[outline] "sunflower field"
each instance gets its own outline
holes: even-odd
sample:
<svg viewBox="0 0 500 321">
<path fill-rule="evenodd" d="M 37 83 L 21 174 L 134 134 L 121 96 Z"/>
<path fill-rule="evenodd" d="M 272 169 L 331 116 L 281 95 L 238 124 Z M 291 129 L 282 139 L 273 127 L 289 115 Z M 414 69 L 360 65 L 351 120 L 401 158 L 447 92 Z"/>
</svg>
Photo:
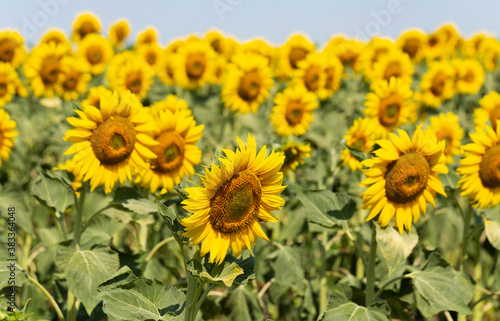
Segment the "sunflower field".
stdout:
<svg viewBox="0 0 500 321">
<path fill-rule="evenodd" d="M 35 44 L 28 44 L 18 31 L 9 28 L 0 31 L 0 320 L 189 320 L 360 320 L 500 320 L 500 41 L 485 31 L 467 39 L 450 23 L 434 31 L 407 30 L 395 40 L 376 36 L 367 42 L 339 35 L 320 45 L 303 34 L 294 34 L 283 44 L 271 44 L 262 37 L 243 42 L 216 30 L 187 35 L 164 46 L 158 43 L 158 31 L 151 26 L 130 40 L 131 25 L 122 19 L 105 32 L 97 16 L 89 12 L 78 15 L 69 33 L 52 28 Z"/>
</svg>

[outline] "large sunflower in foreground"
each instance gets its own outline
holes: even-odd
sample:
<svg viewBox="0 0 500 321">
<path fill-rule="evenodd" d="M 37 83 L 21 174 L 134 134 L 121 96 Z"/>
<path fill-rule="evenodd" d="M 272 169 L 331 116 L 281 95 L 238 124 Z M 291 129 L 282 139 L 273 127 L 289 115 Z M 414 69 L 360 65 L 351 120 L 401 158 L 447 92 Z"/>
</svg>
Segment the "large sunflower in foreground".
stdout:
<svg viewBox="0 0 500 321">
<path fill-rule="evenodd" d="M 256 139 L 250 134 L 247 139 L 247 146 L 237 137 L 239 148 L 234 152 L 228 149 L 223 150 L 226 156 L 219 159 L 221 163 L 220 167 L 212 163 L 210 170 L 205 170 L 205 176 L 201 179 L 204 187 L 196 187 L 186 188 L 190 198 L 183 201 L 185 209 L 194 214 L 182 220 L 181 224 L 186 227 L 187 232 L 183 235 L 190 238 L 192 244 L 202 243 L 200 256 L 203 256 L 210 252 L 210 262 L 222 263 L 230 246 L 235 257 L 240 255 L 243 249 L 249 249 L 255 244 L 257 237 L 269 240 L 259 224 L 259 219 L 269 222 L 277 222 L 276 218 L 270 211 L 281 209 L 285 202 L 279 195 L 286 188 L 282 185 L 283 175 L 280 171 L 285 157 L 273 151 L 266 158 L 266 146 L 257 153 Z"/>
<path fill-rule="evenodd" d="M 379 215 L 378 222 L 381 227 L 385 227 L 394 216 L 396 216 L 395 223 L 401 234 L 405 228 L 410 233 L 412 221 L 418 222 L 421 211 L 425 217 L 427 203 L 434 205 L 435 193 L 446 195 L 438 173 L 443 174 L 449 173 L 446 164 L 446 158 L 443 152 L 445 141 L 437 142 L 436 137 L 429 131 L 423 132 L 419 126 L 411 139 L 405 131 L 398 130 L 399 136 L 391 133 L 389 135 L 391 140 L 379 140 L 375 142 L 381 147 L 373 153 L 377 156 L 361 163 L 369 168 L 362 171 L 368 176 L 359 186 L 371 186 L 360 196 L 363 200 L 362 209 L 369 209 L 368 221 Z"/>
<path fill-rule="evenodd" d="M 278 135 L 287 137 L 292 135 L 297 135 L 297 136 L 305 134 L 310 125 L 313 120 L 313 112 L 319 105 L 318 101 L 315 95 L 302 87 L 297 87 L 293 88 L 287 88 L 283 93 L 279 93 L 275 96 L 274 101 L 275 105 L 272 110 L 270 117 L 271 122 L 275 130 Z"/>
<path fill-rule="evenodd" d="M 480 107 L 475 109 L 474 113 L 475 131 L 478 132 L 482 131 L 485 125 L 487 125 L 488 120 L 489 120 L 494 131 L 497 129 L 497 121 L 500 120 L 500 94 L 494 91 L 491 91 L 485 96 L 479 100 Z"/>
<path fill-rule="evenodd" d="M 63 154 L 67 155 L 74 154 L 73 160 L 76 164 L 74 170 L 75 175 L 81 175 L 84 181 L 90 180 L 91 191 L 104 184 L 105 193 L 110 193 L 118 179 L 122 185 L 127 179 L 132 180 L 132 175 L 147 166 L 144 159 L 152 159 L 157 157 L 148 147 L 157 145 L 150 135 L 154 128 L 147 111 L 131 93 L 123 94 L 120 102 L 116 91 L 111 97 L 101 96 L 100 103 L 100 109 L 90 105 L 84 105 L 81 110 L 74 110 L 81 117 L 68 117 L 68 122 L 76 128 L 68 130 L 63 139 L 74 144 Z"/>
<path fill-rule="evenodd" d="M 15 130 L 16 126 L 16 122 L 13 120 L 11 120 L 9 114 L 4 110 L 0 108 L 0 168 L 2 164 L 2 160 L 9 161 L 9 155 L 16 139 L 15 138 L 19 133 Z"/>
<path fill-rule="evenodd" d="M 174 186 L 180 183 L 184 176 L 191 176 L 194 172 L 194 165 L 198 165 L 201 161 L 202 152 L 195 144 L 201 138 L 204 125 L 196 126 L 196 123 L 189 109 L 180 109 L 175 112 L 165 109 L 157 112 L 153 119 L 156 124 L 156 128 L 153 132 L 153 137 L 159 144 L 151 149 L 158 157 L 149 161 L 149 167 L 139 172 L 135 182 L 144 187 L 149 187 L 151 193 L 155 193 L 158 188 L 162 186 L 161 193 L 163 194 L 172 190 Z"/>
<path fill-rule="evenodd" d="M 472 201 L 474 206 L 478 206 L 481 208 L 493 207 L 500 204 L 500 122 L 497 121 L 496 132 L 490 126 L 485 126 L 482 130 L 469 135 L 473 142 L 462 147 L 464 157 L 460 162 L 461 166 L 456 171 L 463 177 L 459 180 L 458 184 L 462 191 L 461 195 L 467 195 Z"/>
<path fill-rule="evenodd" d="M 444 140 L 446 144 L 443 152 L 447 159 L 447 164 L 453 164 L 453 155 L 460 155 L 460 147 L 464 132 L 462 128 L 459 123 L 459 118 L 451 112 L 446 114 L 446 115 L 442 113 L 438 116 L 434 116 L 430 118 L 431 124 L 429 128 L 435 135 L 439 142 L 440 141 Z"/>
<path fill-rule="evenodd" d="M 259 107 L 270 94 L 270 90 L 273 84 L 272 75 L 271 71 L 265 58 L 257 54 L 247 53 L 249 54 L 238 54 L 233 59 L 233 63 L 228 66 L 222 88 L 221 97 L 225 106 L 235 112 L 239 112 L 244 114 L 257 111 Z"/>
</svg>

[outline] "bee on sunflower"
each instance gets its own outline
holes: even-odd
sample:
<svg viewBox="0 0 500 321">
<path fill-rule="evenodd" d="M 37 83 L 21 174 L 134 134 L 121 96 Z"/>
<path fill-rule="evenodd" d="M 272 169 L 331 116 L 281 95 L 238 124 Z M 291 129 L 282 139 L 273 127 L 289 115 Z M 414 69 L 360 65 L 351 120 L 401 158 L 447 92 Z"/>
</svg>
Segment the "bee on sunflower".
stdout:
<svg viewBox="0 0 500 321">
<path fill-rule="evenodd" d="M 82 40 L 87 36 L 91 34 L 98 34 L 101 29 L 101 24 L 97 16 L 90 12 L 84 12 L 79 15 L 76 19 L 73 25 L 72 35 L 71 39 L 75 42 L 78 42 Z"/>
<path fill-rule="evenodd" d="M 10 115 L 3 109 L 0 109 L 0 168 L 2 165 L 2 160 L 8 161 L 10 158 L 10 154 L 16 140 L 15 138 L 19 133 L 15 129 L 17 125 L 15 121 L 10 119 Z"/>
<path fill-rule="evenodd" d="M 259 224 L 259 220 L 276 223 L 277 219 L 270 211 L 278 210 L 285 204 L 284 200 L 278 196 L 286 187 L 281 185 L 283 181 L 283 174 L 280 170 L 285 157 L 273 151 L 266 158 L 266 146 L 258 152 L 254 136 L 249 134 L 245 145 L 241 139 L 237 138 L 239 148 L 235 151 L 224 149 L 225 157 L 219 158 L 221 165 L 212 164 L 201 179 L 204 187 L 192 187 L 186 189 L 190 197 L 182 202 L 185 209 L 194 214 L 180 221 L 187 231 L 184 235 L 190 239 L 191 244 L 198 244 L 202 242 L 200 256 L 210 253 L 209 261 L 218 264 L 223 262 L 230 247 L 235 258 L 239 256 L 243 249 L 250 249 L 255 244 L 258 237 L 270 241 Z"/>
<path fill-rule="evenodd" d="M 371 153 L 376 139 L 374 132 L 376 127 L 376 120 L 369 118 L 358 118 L 353 124 L 344 137 L 346 145 L 352 148 L 363 151 L 367 154 Z M 355 158 L 347 148 L 341 153 L 342 166 L 348 165 L 351 171 L 361 170 L 362 168 L 361 162 Z"/>
<path fill-rule="evenodd" d="M 370 210 L 366 222 L 378 216 L 378 222 L 381 227 L 387 226 L 390 220 L 395 216 L 395 223 L 401 235 L 404 229 L 410 233 L 412 221 L 418 222 L 421 212 L 425 217 L 427 202 L 435 206 L 435 197 L 436 193 L 446 196 L 444 189 L 438 174 L 445 174 L 449 172 L 446 163 L 446 157 L 443 153 L 445 141 L 438 142 L 435 136 L 429 131 L 423 132 L 419 125 L 411 139 L 405 131 L 398 129 L 398 135 L 389 133 L 390 140 L 379 140 L 375 142 L 381 147 L 374 152 L 376 157 L 363 161 L 362 165 L 369 167 L 362 172 L 368 177 L 360 183 L 360 186 L 370 186 L 362 193 L 363 204 L 361 208 Z"/>
</svg>

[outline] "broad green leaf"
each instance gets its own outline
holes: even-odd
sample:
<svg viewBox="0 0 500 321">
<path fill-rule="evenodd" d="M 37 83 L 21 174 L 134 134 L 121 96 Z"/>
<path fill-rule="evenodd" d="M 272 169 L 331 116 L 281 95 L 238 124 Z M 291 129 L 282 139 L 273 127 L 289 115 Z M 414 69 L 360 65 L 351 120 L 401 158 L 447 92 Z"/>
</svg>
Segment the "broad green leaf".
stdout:
<svg viewBox="0 0 500 321">
<path fill-rule="evenodd" d="M 486 235 L 490 243 L 498 250 L 500 250 L 500 224 L 498 221 L 486 220 L 485 221 L 485 229 Z"/>
<path fill-rule="evenodd" d="M 470 281 L 460 275 L 450 267 L 438 253 L 432 252 L 423 270 L 413 272 L 408 275 L 411 278 L 417 294 L 417 306 L 425 317 L 428 318 L 437 313 L 448 310 L 455 311 L 461 314 L 471 314 L 471 310 L 467 306 L 472 294 Z"/>
<path fill-rule="evenodd" d="M 231 310 L 229 317 L 231 320 L 246 321 L 262 320 L 264 316 L 257 294 L 257 293 L 250 292 L 243 286 L 239 286 L 233 290 L 227 302 L 226 307 Z"/>
<path fill-rule="evenodd" d="M 276 280 L 279 283 L 294 287 L 302 291 L 304 285 L 303 281 L 305 277 L 304 268 L 303 270 L 301 256 L 298 251 L 294 248 L 289 247 L 285 246 L 279 246 L 278 250 L 277 257 L 274 267 L 275 270 Z"/>
<path fill-rule="evenodd" d="M 360 162 L 361 162 L 368 158 L 368 155 L 364 152 L 361 150 L 353 148 L 345 144 L 345 146 L 349 151 L 354 158 Z"/>
<path fill-rule="evenodd" d="M 406 260 L 418 242 L 418 235 L 413 227 L 410 233 L 404 232 L 401 234 L 392 227 L 380 228 L 378 224 L 376 226 L 376 238 L 378 246 L 387 265 L 390 277 L 398 267 L 405 264 Z"/>
<path fill-rule="evenodd" d="M 443 187 L 447 188 L 452 189 L 452 190 L 456 188 L 458 181 L 460 178 L 460 177 L 456 172 L 454 169 L 450 170 L 448 174 L 444 175 L 440 175 L 441 180 L 443 184 Z"/>
<path fill-rule="evenodd" d="M 350 300 L 352 299 L 352 291 L 349 286 L 342 284 L 338 284 L 333 289 L 330 295 L 329 302 L 325 310 L 321 314 L 318 319 L 322 321 L 350 321 L 354 320 L 361 321 L 382 321 L 391 320 L 389 306 L 384 302 L 377 302 L 367 307 L 360 306 Z"/>
<path fill-rule="evenodd" d="M 119 261 L 117 253 L 113 251 L 108 247 L 102 246 L 95 247 L 87 250 L 77 249 L 73 240 L 61 242 L 57 250 L 56 264 L 64 270 L 67 279 L 69 290 L 78 298 L 82 301 L 89 316 L 95 307 L 100 301 L 94 297 L 97 293 L 97 286 L 110 277 L 119 267 Z"/>
<path fill-rule="evenodd" d="M 171 231 L 177 241 L 183 243 L 187 241 L 188 239 L 180 234 L 182 234 L 185 232 L 184 227 L 180 224 L 179 217 L 175 214 L 173 210 L 162 203 L 158 201 L 156 203 L 159 213 L 164 220 L 166 224 Z"/>
<path fill-rule="evenodd" d="M 312 222 L 328 228 L 338 227 L 350 219 L 356 210 L 356 203 L 347 194 L 341 193 L 334 193 L 328 190 L 310 191 L 304 191 L 297 187 L 297 198 L 300 200 L 307 211 L 308 220 Z"/>
<path fill-rule="evenodd" d="M 1 251 L 0 256 L 0 290 L 4 289 L 3 288 L 12 286 L 21 287 L 28 279 L 25 271 L 17 264 L 16 260 L 11 260 L 17 258 L 14 256 L 10 256 L 9 254 L 14 252 L 7 252 L 7 243 L 5 246 Z M 14 255 L 19 255 L 19 253 L 14 253 Z"/>
<path fill-rule="evenodd" d="M 64 184 L 57 180 L 50 178 L 44 174 L 42 175 L 38 175 L 31 185 L 31 192 L 34 197 L 41 203 L 46 207 L 51 209 L 60 213 L 64 213 L 68 208 L 74 204 L 73 192 L 67 188 Z"/>
<path fill-rule="evenodd" d="M 219 265 L 213 263 L 203 262 L 207 259 L 203 258 L 201 262 L 197 260 L 191 260 L 188 264 L 188 270 L 197 278 L 205 282 L 217 284 L 230 287 L 235 283 L 237 284 L 246 285 L 248 281 L 255 278 L 254 266 L 255 260 L 253 256 L 250 256 L 246 250 L 240 258 L 236 259 L 231 255 L 227 255 L 223 263 Z"/>
<path fill-rule="evenodd" d="M 144 198 L 139 194 L 133 188 L 127 187 L 120 187 L 115 191 L 112 204 L 119 207 L 120 209 L 124 209 L 131 212 L 142 215 L 146 215 L 157 212 L 157 207 L 154 201 Z"/>
<path fill-rule="evenodd" d="M 136 277 L 129 268 L 125 266 L 98 287 L 98 294 L 94 297 L 103 301 L 104 305 L 103 310 L 112 320 L 134 321 L 151 320 L 182 320 L 181 316 L 185 308 L 185 296 L 183 292 L 175 288 L 166 286 L 160 281 L 156 279 L 151 280 L 143 277 Z"/>
</svg>

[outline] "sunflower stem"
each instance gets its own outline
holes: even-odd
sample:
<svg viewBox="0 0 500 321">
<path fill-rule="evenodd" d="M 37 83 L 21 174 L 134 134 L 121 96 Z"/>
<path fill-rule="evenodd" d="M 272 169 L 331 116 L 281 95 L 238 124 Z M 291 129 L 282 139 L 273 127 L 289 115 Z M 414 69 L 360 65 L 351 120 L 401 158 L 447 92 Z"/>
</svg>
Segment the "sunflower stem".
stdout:
<svg viewBox="0 0 500 321">
<path fill-rule="evenodd" d="M 472 205 L 469 203 L 468 209 L 464 220 L 463 235 L 462 245 L 462 249 L 460 265 L 460 269 L 462 272 L 465 271 L 468 257 L 467 255 L 469 243 L 470 237 L 469 239 L 469 234 L 470 222 L 472 217 L 473 211 Z"/>
<path fill-rule="evenodd" d="M 28 275 L 28 280 L 41 290 L 41 292 L 45 295 L 52 305 L 57 315 L 59 321 L 64 321 L 64 317 L 62 312 L 59 306 L 51 294 L 34 278 Z"/>
<path fill-rule="evenodd" d="M 375 264 L 377 247 L 376 234 L 376 230 L 374 226 L 372 229 L 372 233 L 370 249 L 370 256 L 368 264 L 367 274 L 366 295 L 366 301 L 365 303 L 367 307 L 373 303 L 375 299 L 375 291 L 374 287 L 375 275 Z"/>
<path fill-rule="evenodd" d="M 145 263 L 146 262 L 150 261 L 154 254 L 163 246 L 173 240 L 175 240 L 174 236 L 170 236 L 172 237 L 169 237 L 160 242 L 156 245 L 154 247 L 150 252 L 145 259 Z"/>
<path fill-rule="evenodd" d="M 83 211 L 86 193 L 87 186 L 87 182 L 83 182 L 82 187 L 81 193 L 79 198 L 76 197 L 76 194 L 74 194 L 75 200 L 75 205 L 77 209 L 77 215 L 75 219 L 74 224 L 73 238 L 78 248 L 80 244 L 82 225 Z"/>
</svg>

